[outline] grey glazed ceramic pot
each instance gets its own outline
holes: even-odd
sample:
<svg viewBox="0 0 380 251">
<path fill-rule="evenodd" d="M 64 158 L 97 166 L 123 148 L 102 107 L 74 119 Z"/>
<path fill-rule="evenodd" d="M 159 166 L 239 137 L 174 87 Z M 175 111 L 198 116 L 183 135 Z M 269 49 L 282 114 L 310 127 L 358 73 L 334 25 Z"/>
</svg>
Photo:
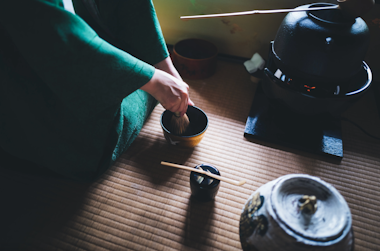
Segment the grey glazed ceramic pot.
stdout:
<svg viewBox="0 0 380 251">
<path fill-rule="evenodd" d="M 319 251 L 331 251 L 335 250 L 346 251 L 351 251 L 354 247 L 354 238 L 352 228 L 352 220 L 350 210 L 346 202 L 340 193 L 331 185 L 314 176 L 299 174 L 292 174 L 283 176 L 262 186 L 251 195 L 244 206 L 241 214 L 240 223 L 240 239 L 243 250 L 262 251 L 304 251 L 308 250 Z"/>
</svg>

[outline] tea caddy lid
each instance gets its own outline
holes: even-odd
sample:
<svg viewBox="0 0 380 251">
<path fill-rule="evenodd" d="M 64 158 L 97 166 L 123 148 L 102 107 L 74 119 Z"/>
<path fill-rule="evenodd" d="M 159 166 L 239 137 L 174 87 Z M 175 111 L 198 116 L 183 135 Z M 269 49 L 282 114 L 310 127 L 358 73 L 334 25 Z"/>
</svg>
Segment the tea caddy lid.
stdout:
<svg viewBox="0 0 380 251">
<path fill-rule="evenodd" d="M 272 188 L 272 192 L 270 198 L 272 211 L 273 209 L 273 217 L 285 232 L 302 242 L 315 245 L 329 245 L 341 241 L 351 229 L 351 214 L 348 206 L 342 195 L 331 185 L 314 176 L 306 175 L 288 175 L 278 181 Z"/>
</svg>

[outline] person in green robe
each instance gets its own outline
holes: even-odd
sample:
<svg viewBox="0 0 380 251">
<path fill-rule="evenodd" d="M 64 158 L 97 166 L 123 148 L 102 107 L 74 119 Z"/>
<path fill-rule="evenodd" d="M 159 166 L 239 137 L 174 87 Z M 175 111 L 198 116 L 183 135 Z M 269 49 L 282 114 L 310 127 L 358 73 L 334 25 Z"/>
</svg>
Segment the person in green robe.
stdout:
<svg viewBox="0 0 380 251">
<path fill-rule="evenodd" d="M 194 105 L 189 96 L 187 84 L 183 82 L 171 61 L 159 23 L 151 0 L 95 0 L 95 14 L 88 0 L 73 0 L 75 14 L 65 10 L 62 0 L 9 0 L 0 2 L 0 147 L 11 155 L 49 169 L 59 174 L 82 181 L 93 181 L 106 171 L 123 152 L 129 147 L 140 131 L 144 123 L 158 102 L 166 109 L 183 115 L 189 105 Z"/>
</svg>

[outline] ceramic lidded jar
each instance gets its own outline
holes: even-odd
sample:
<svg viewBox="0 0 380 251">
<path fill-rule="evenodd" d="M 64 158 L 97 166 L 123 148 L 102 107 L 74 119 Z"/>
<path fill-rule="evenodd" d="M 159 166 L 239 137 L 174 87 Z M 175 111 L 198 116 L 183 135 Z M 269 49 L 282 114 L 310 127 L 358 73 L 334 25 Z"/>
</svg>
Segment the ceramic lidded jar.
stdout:
<svg viewBox="0 0 380 251">
<path fill-rule="evenodd" d="M 352 220 L 350 210 L 346 202 L 340 193 L 331 185 L 314 176 L 299 174 L 292 174 L 281 177 L 262 186 L 250 196 L 242 210 L 240 221 L 240 240 L 243 250 L 262 251 L 273 251 L 277 250 L 288 251 L 319 250 L 328 251 L 332 250 L 351 251 L 354 247 L 354 238 L 352 228 Z"/>
</svg>

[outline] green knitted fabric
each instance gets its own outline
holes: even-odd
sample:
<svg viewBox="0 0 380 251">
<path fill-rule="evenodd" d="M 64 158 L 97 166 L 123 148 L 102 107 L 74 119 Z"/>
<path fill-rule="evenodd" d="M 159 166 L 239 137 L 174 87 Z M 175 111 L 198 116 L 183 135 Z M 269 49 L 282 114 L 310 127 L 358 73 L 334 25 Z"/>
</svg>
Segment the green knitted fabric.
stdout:
<svg viewBox="0 0 380 251">
<path fill-rule="evenodd" d="M 85 9 L 77 15 L 65 11 L 61 0 L 19 0 L 17 1 L 3 1 L 0 5 L 0 90 L 0 146 L 9 153 L 19 158 L 27 160 L 66 176 L 80 180 L 92 180 L 98 177 L 125 151 L 135 138 L 149 115 L 157 103 L 155 99 L 139 88 L 150 80 L 154 73 L 154 68 L 151 64 L 157 63 L 168 56 L 163 37 L 152 4 L 151 0 L 128 1 L 108 0 L 109 7 L 102 9 L 102 15 L 115 18 L 108 19 L 116 36 L 117 44 L 122 45 L 117 48 L 98 36 L 97 32 L 78 15 L 86 16 Z M 145 13 L 143 16 L 131 13 Z"/>
</svg>

